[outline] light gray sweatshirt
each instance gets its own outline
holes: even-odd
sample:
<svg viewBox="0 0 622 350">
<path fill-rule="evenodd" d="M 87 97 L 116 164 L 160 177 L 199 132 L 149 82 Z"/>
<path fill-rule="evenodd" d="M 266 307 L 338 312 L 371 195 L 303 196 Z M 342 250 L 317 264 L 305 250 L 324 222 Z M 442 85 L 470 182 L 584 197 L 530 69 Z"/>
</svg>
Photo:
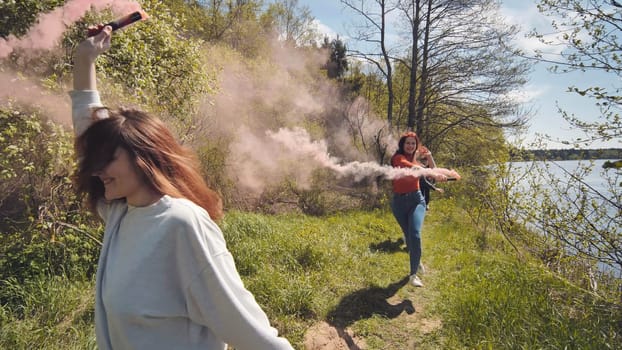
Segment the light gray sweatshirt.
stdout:
<svg viewBox="0 0 622 350">
<path fill-rule="evenodd" d="M 95 323 L 98 347 L 102 350 L 113 349 L 168 349 L 226 349 L 227 343 L 239 350 L 293 349 L 288 341 L 278 335 L 251 293 L 244 287 L 221 231 L 206 211 L 189 200 L 176 198 L 165 195 L 158 202 L 146 207 L 128 207 L 125 201 L 102 202 L 98 210 L 106 225 L 96 279 Z M 75 132 L 79 136 L 90 124 L 91 109 L 102 105 L 97 91 L 71 91 Z"/>
</svg>

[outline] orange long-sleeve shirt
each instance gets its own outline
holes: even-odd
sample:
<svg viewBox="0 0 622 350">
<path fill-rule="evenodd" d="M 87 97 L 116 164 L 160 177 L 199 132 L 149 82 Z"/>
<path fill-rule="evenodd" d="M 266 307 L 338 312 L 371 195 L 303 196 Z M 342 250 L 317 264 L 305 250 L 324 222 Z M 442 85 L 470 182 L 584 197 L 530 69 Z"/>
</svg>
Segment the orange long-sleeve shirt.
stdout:
<svg viewBox="0 0 622 350">
<path fill-rule="evenodd" d="M 419 182 L 419 177 L 413 176 L 407 176 L 399 178 L 392 180 L 393 192 L 396 193 L 401 194 L 418 191 L 420 189 Z M 391 166 L 399 168 L 411 168 L 414 166 L 423 166 L 417 162 L 413 159 L 409 159 L 406 155 L 400 154 L 395 154 L 391 159 Z"/>
</svg>

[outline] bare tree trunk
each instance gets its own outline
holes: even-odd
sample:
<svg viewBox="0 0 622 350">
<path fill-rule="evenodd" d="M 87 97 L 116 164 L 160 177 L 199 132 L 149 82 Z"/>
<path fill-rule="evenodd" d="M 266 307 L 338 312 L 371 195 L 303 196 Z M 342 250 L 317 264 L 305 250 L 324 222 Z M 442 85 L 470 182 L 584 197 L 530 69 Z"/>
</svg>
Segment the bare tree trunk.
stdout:
<svg viewBox="0 0 622 350">
<path fill-rule="evenodd" d="M 355 39 L 362 42 L 371 43 L 379 46 L 381 54 L 379 55 L 373 52 L 364 52 L 356 50 L 350 50 L 350 56 L 361 58 L 375 65 L 382 74 L 386 80 L 387 94 L 387 104 L 386 117 L 388 125 L 393 129 L 393 111 L 395 98 L 393 82 L 393 66 L 392 59 L 386 40 L 387 22 L 386 15 L 395 9 L 388 0 L 373 0 L 379 7 L 379 13 L 366 8 L 369 2 L 364 0 L 341 0 L 341 3 L 352 10 L 363 18 L 365 23 L 358 29 L 360 31 L 351 36 Z M 380 60 L 376 57 L 381 56 Z"/>
<path fill-rule="evenodd" d="M 386 45 L 386 38 L 385 40 L 386 32 L 386 4 L 384 0 L 379 1 L 381 9 L 381 18 L 380 43 L 382 54 L 384 61 L 386 69 L 387 87 L 388 94 L 387 111 L 387 121 L 391 129 L 393 126 L 393 112 L 394 96 L 393 87 L 392 64 Z"/>
<path fill-rule="evenodd" d="M 407 12 L 411 25 L 412 45 L 410 71 L 408 106 L 408 111 L 407 128 L 410 130 L 414 130 L 415 124 L 417 105 L 416 92 L 419 51 L 418 45 L 419 41 L 420 13 L 420 0 L 417 0 L 410 3 L 408 8 L 413 12 L 411 17 Z M 421 123 L 417 123 L 418 126 Z"/>
<path fill-rule="evenodd" d="M 427 103 L 426 93 L 427 95 L 428 68 L 429 42 L 432 6 L 432 0 L 427 0 L 427 7 L 424 31 L 423 52 L 421 61 L 421 78 L 419 86 L 419 90 L 416 115 L 416 131 L 422 140 L 427 140 L 426 133 L 424 129 L 425 125 L 427 124 L 425 119 L 424 112 Z"/>
</svg>

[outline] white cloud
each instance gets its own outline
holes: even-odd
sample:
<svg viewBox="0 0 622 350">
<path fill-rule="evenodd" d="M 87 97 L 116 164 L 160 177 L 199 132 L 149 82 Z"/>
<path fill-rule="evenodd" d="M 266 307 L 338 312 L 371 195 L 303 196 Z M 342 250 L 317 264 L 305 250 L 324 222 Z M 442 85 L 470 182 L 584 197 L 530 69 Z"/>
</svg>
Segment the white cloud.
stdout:
<svg viewBox="0 0 622 350">
<path fill-rule="evenodd" d="M 322 38 L 326 36 L 327 37 L 331 40 L 336 39 L 338 35 L 338 33 L 330 27 L 326 25 L 319 20 L 318 19 L 314 19 L 312 23 L 313 25 L 321 36 Z"/>
<path fill-rule="evenodd" d="M 559 19 L 550 16 L 546 16 L 539 12 L 534 2 L 528 1 L 512 1 L 511 4 L 515 7 L 507 6 L 501 7 L 501 13 L 505 21 L 511 25 L 516 25 L 521 29 L 514 43 L 516 46 L 527 54 L 532 54 L 535 52 L 540 52 L 548 55 L 552 55 L 556 56 L 560 54 L 564 47 L 558 37 L 560 33 L 556 32 L 551 25 L 551 21 L 556 20 L 559 24 Z M 545 44 L 536 38 L 528 37 L 528 34 L 534 30 L 542 35 L 546 42 L 547 41 L 554 43 L 554 45 Z"/>
<path fill-rule="evenodd" d="M 519 103 L 533 103 L 543 96 L 550 92 L 551 88 L 550 86 L 540 84 L 536 85 L 529 84 L 520 89 L 512 91 L 506 94 L 506 98 Z"/>
</svg>

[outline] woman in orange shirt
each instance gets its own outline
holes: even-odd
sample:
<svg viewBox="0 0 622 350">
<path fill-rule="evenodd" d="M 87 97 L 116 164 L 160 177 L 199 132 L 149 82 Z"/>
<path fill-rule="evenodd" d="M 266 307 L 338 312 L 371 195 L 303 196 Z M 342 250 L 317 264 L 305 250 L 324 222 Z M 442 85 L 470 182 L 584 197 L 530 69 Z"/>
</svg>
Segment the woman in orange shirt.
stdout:
<svg viewBox="0 0 622 350">
<path fill-rule="evenodd" d="M 417 275 L 418 271 L 423 272 L 423 268 L 420 264 L 421 258 L 421 232 L 426 210 L 426 203 L 420 188 L 420 176 L 408 175 L 393 180 L 393 197 L 391 203 L 392 212 L 403 232 L 409 253 L 410 263 L 410 283 L 415 286 L 422 287 L 423 283 Z M 411 168 L 417 170 L 423 169 L 422 164 L 417 161 L 415 157 L 417 150 L 422 147 L 415 132 L 408 132 L 402 135 L 398 143 L 398 149 L 391 159 L 391 166 L 398 168 Z M 441 182 L 460 178 L 459 174 L 453 170 L 440 168 L 427 169 L 425 175 L 433 178 L 437 181 Z M 431 154 L 426 148 L 419 156 L 426 158 L 429 164 L 435 164 Z"/>
</svg>

